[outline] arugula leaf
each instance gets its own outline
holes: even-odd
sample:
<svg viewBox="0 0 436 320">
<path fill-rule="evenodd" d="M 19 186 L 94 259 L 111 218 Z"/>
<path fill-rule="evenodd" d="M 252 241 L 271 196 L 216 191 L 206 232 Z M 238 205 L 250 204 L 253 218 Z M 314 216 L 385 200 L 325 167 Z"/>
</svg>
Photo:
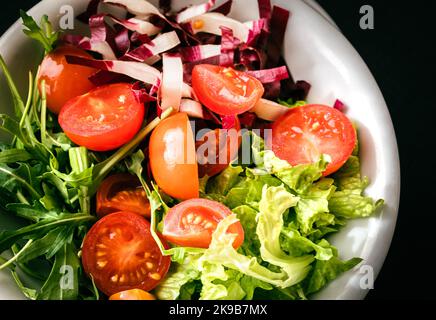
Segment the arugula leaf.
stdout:
<svg viewBox="0 0 436 320">
<path fill-rule="evenodd" d="M 48 278 L 42 287 L 40 292 L 37 297 L 37 299 L 46 300 L 73 300 L 77 299 L 79 290 L 78 279 L 78 271 L 80 268 L 80 261 L 77 255 L 77 251 L 72 244 L 64 244 L 60 250 L 56 254 L 52 270 Z"/>
<path fill-rule="evenodd" d="M 23 32 L 32 39 L 36 40 L 42 44 L 44 48 L 46 53 L 50 52 L 54 49 L 54 45 L 59 38 L 60 32 L 54 32 L 51 24 L 48 19 L 48 16 L 46 15 L 43 16 L 40 23 L 41 27 L 35 22 L 35 20 L 24 11 L 20 9 L 20 15 L 23 21 L 23 25 L 28 29 L 23 29 Z"/>
<path fill-rule="evenodd" d="M 54 228 L 60 226 L 72 224 L 78 226 L 82 224 L 88 223 L 96 219 L 96 218 L 87 214 L 76 214 L 62 213 L 56 218 L 50 218 L 44 219 L 38 222 L 31 225 L 26 226 L 17 230 L 9 230 L 0 232 L 0 253 L 6 250 L 19 240 L 33 237 L 37 237 L 41 235 L 47 233 Z"/>
<path fill-rule="evenodd" d="M 64 245 L 64 241 L 58 241 L 61 235 L 71 230 L 64 226 L 62 226 L 49 231 L 45 236 L 32 242 L 24 252 L 18 257 L 17 262 L 25 263 L 38 257 L 47 254 L 47 259 L 49 259 Z M 66 240 L 71 236 L 68 234 L 65 240 Z"/>
<path fill-rule="evenodd" d="M 8 164 L 13 163 L 20 162 L 24 162 L 29 160 L 33 158 L 31 154 L 25 150 L 21 149 L 8 149 L 10 150 L 6 150 L 0 151 L 0 163 Z"/>
<path fill-rule="evenodd" d="M 11 273 L 13 278 L 17 285 L 26 297 L 31 300 L 36 300 L 37 298 L 37 290 L 35 289 L 29 288 L 25 286 L 22 282 L 20 278 L 15 270 L 11 270 Z"/>
<path fill-rule="evenodd" d="M 59 212 L 54 211 L 50 211 L 43 207 L 41 203 L 35 200 L 32 204 L 24 203 L 10 203 L 5 206 L 8 211 L 15 212 L 17 216 L 21 217 L 28 220 L 35 222 L 39 222 L 40 220 L 47 219 L 55 219 L 59 217 Z"/>
<path fill-rule="evenodd" d="M 12 168 L 7 165 L 0 163 L 0 184 L 11 192 L 15 192 L 22 188 L 28 191 L 31 196 L 36 200 L 41 198 L 41 190 L 35 189 L 36 183 L 38 179 L 36 175 L 40 173 L 41 169 L 40 167 L 31 167 L 25 163 L 20 163 L 17 168 Z"/>
</svg>

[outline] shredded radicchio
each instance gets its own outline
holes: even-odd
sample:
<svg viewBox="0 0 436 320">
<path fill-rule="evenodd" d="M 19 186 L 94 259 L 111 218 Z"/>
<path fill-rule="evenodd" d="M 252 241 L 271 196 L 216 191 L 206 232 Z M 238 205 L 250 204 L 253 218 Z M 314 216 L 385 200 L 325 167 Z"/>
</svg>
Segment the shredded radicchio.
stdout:
<svg viewBox="0 0 436 320">
<path fill-rule="evenodd" d="M 64 35 L 63 40 L 82 49 L 97 53 L 94 59 L 67 56 L 67 62 L 93 67 L 100 70 L 89 78 L 96 85 L 122 81 L 135 82 L 134 91 L 142 102 L 155 102 L 159 110 L 162 105 L 166 108 L 170 104 L 176 103 L 191 116 L 213 122 L 224 127 L 230 127 L 235 119 L 220 118 L 208 109 L 203 108 L 190 87 L 193 67 L 199 64 L 210 64 L 231 67 L 248 73 L 261 81 L 265 88 L 264 98 L 275 100 L 279 97 L 300 100 L 306 99 L 311 85 L 304 81 L 294 81 L 281 55 L 282 48 L 290 12 L 277 6 L 272 6 L 271 0 L 258 0 L 259 19 L 245 22 L 238 21 L 227 16 L 231 12 L 233 0 L 224 1 L 216 7 L 216 0 L 206 0 L 201 4 L 190 6 L 176 13 L 171 12 L 171 0 L 160 0 L 158 8 L 145 0 L 91 0 L 85 12 L 79 15 L 78 19 L 89 24 L 91 36 Z M 105 3 L 106 7 L 116 6 L 124 8 L 128 14 L 124 19 L 99 11 L 100 3 Z M 248 112 L 240 116 L 242 126 L 251 126 L 257 119 L 256 114 Z M 345 106 L 338 100 L 335 104 L 335 108 L 342 110 Z M 168 98 L 167 92 L 177 92 L 176 99 Z M 164 73 L 162 69 L 163 64 L 167 66 Z"/>
</svg>

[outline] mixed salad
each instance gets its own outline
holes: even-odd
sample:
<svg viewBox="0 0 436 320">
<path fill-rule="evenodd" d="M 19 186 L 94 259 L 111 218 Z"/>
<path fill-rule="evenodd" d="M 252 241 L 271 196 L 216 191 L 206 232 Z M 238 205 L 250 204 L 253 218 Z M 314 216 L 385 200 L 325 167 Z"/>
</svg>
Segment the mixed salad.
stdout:
<svg viewBox="0 0 436 320">
<path fill-rule="evenodd" d="M 362 259 L 341 260 L 336 248 L 329 243 L 328 236 L 340 230 L 349 219 L 369 217 L 384 203 L 363 195 L 368 179 L 361 176 L 356 129 L 344 113 L 345 106 L 338 100 L 333 107 L 305 102 L 311 84 L 293 80 L 281 54 L 283 40 L 290 13 L 266 0 L 259 0 L 259 19 L 243 23 L 227 16 L 232 6 L 232 0 L 217 7 L 214 0 L 173 12 L 170 1 L 160 1 L 160 9 L 144 0 L 92 0 L 78 19 L 89 24 L 90 35 L 56 32 L 45 15 L 39 24 L 25 12 L 21 12 L 25 34 L 41 43 L 45 52 L 36 74 L 29 72 L 29 90 L 25 100 L 21 97 L 2 58 L 0 64 L 13 97 L 14 115 L 0 114 L 1 129 L 11 134 L 11 140 L 0 144 L 0 206 L 2 218 L 16 219 L 21 227 L 0 231 L 0 270 L 8 270 L 25 296 L 31 299 L 110 299 L 114 300 L 191 299 L 307 299 L 337 277 L 360 263 Z M 108 13 L 115 7 L 123 9 L 123 16 Z"/>
</svg>

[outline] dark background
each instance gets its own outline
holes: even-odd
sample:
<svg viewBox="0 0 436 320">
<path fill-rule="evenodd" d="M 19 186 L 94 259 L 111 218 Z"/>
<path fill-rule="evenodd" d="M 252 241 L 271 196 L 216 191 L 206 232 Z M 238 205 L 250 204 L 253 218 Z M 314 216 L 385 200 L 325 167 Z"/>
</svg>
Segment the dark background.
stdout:
<svg viewBox="0 0 436 320">
<path fill-rule="evenodd" d="M 401 2 L 392 0 L 317 0 L 331 16 L 368 65 L 382 90 L 391 114 L 396 131 L 400 153 L 402 177 L 402 190 L 399 217 L 392 245 L 382 270 L 375 284 L 375 288 L 368 294 L 367 299 L 436 299 L 436 279 L 433 261 L 436 242 L 433 235 L 436 231 L 436 210 L 432 204 L 436 199 L 436 184 L 432 186 L 435 173 L 436 159 L 433 154 L 436 148 L 434 128 L 435 90 L 435 56 L 436 29 L 435 24 L 436 6 L 434 2 L 424 1 Z M 39 0 L 20 0 L 2 2 L 0 25 L 0 35 L 19 17 L 19 8 L 28 9 Z M 360 15 L 359 10 L 362 5 L 372 5 L 375 13 L 375 30 L 362 30 L 359 26 Z"/>
</svg>

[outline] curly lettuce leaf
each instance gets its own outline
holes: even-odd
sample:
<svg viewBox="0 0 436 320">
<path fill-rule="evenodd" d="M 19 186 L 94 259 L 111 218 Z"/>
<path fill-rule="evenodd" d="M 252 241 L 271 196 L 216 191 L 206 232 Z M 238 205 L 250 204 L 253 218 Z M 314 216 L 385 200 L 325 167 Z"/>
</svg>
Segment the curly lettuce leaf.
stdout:
<svg viewBox="0 0 436 320">
<path fill-rule="evenodd" d="M 380 200 L 375 201 L 370 197 L 364 196 L 363 193 L 369 182 L 367 177 L 361 177 L 360 168 L 360 159 L 356 156 L 351 156 L 341 169 L 332 176 L 338 189 L 334 192 L 329 200 L 329 208 L 331 212 L 337 216 L 342 217 L 347 219 L 362 218 L 371 216 L 377 209 L 383 205 L 384 201 Z"/>
</svg>

